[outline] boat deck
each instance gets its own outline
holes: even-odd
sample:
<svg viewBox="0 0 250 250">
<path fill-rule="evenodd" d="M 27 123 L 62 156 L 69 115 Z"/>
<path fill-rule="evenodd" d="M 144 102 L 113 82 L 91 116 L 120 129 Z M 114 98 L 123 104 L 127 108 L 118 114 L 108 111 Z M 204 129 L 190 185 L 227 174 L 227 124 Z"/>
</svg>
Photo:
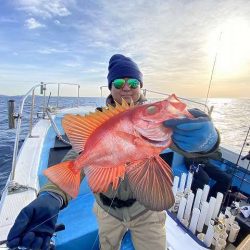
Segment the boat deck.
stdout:
<svg viewBox="0 0 250 250">
<path fill-rule="evenodd" d="M 17 166 L 18 170 L 15 180 L 22 184 L 26 184 L 37 189 L 46 183 L 47 179 L 43 174 L 43 170 L 49 166 L 61 161 L 62 158 L 71 147 L 65 147 L 55 144 L 55 133 L 48 120 L 41 120 L 35 127 L 33 131 L 34 137 L 28 138 L 25 143 L 26 147 L 21 151 Z M 69 206 L 61 211 L 57 222 L 65 224 L 65 230 L 57 233 L 55 240 L 58 250 L 71 249 L 99 249 L 98 231 L 98 227 L 96 219 L 92 209 L 94 199 L 93 195 L 88 186 L 85 180 L 81 183 L 81 190 L 79 196 L 70 202 Z M 7 233 L 13 222 L 18 211 L 36 197 L 35 190 L 29 190 L 25 192 L 7 195 L 4 205 L 1 209 L 0 230 L 1 240 L 6 239 Z M 169 215 L 166 225 L 169 249 L 182 250 L 184 245 L 186 250 L 201 249 L 207 249 L 198 241 L 196 236 L 191 235 L 187 229 L 182 226 L 179 222 Z M 184 172 L 188 172 L 183 163 L 183 158 L 167 149 L 164 156 L 168 163 L 172 163 L 174 175 L 180 176 Z M 134 250 L 130 235 L 128 232 L 123 239 L 122 250 Z M 55 121 L 62 134 L 61 119 L 62 113 Z M 49 156 L 52 151 L 57 155 L 56 159 Z M 249 191 L 249 184 L 246 184 L 245 189 Z M 89 112 L 90 108 L 85 108 L 85 112 Z M 229 249 L 234 249 L 232 245 L 228 245 Z M 19 197 L 24 202 L 18 201 Z M 227 154 L 227 159 L 231 159 Z M 17 203 L 15 207 L 13 201 Z M 10 209 L 14 207 L 14 212 Z M 38 177 L 37 176 L 37 170 L 38 166 Z"/>
</svg>

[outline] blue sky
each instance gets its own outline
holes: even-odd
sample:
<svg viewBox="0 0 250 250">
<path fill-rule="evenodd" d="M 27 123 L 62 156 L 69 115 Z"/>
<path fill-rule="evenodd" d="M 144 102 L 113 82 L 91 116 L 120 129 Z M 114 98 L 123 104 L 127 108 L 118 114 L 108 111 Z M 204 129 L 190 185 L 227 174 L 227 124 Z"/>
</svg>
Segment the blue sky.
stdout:
<svg viewBox="0 0 250 250">
<path fill-rule="evenodd" d="M 144 74 L 144 85 L 148 89 L 190 97 L 206 97 L 209 81 L 216 52 L 217 58 L 209 97 L 250 97 L 250 87 L 250 1 L 246 0 L 211 0 L 207 1 L 175 0 L 170 1 L 162 0 L 149 1 L 143 0 L 128 1 L 96 0 L 0 0 L 0 94 L 12 95 L 23 94 L 32 86 L 42 81 L 47 82 L 69 82 L 81 84 L 81 96 L 99 96 L 99 86 L 106 84 L 108 61 L 111 56 L 116 53 L 121 53 L 131 57 L 137 62 Z M 67 95 L 73 94 L 68 90 Z"/>
</svg>

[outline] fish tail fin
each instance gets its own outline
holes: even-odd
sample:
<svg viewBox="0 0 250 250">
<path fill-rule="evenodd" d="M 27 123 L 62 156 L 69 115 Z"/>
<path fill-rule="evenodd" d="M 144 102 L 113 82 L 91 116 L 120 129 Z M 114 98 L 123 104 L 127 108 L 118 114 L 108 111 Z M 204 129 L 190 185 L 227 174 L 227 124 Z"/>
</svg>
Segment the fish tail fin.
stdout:
<svg viewBox="0 0 250 250">
<path fill-rule="evenodd" d="M 67 162 L 62 162 L 51 167 L 50 167 L 44 171 L 45 176 L 47 176 L 49 180 L 58 186 L 65 192 L 74 198 L 78 195 L 80 184 L 81 174 L 80 170 L 79 170 L 74 167 L 76 162 L 72 161 L 65 161 Z"/>
<path fill-rule="evenodd" d="M 142 203 L 146 207 L 155 211 L 159 211 L 170 208 L 174 203 L 174 198 L 172 190 L 172 183 L 173 177 L 171 168 L 161 157 L 157 155 L 150 158 L 138 161 L 131 163 L 127 166 L 126 171 L 128 178 L 130 186 L 137 200 Z"/>
</svg>

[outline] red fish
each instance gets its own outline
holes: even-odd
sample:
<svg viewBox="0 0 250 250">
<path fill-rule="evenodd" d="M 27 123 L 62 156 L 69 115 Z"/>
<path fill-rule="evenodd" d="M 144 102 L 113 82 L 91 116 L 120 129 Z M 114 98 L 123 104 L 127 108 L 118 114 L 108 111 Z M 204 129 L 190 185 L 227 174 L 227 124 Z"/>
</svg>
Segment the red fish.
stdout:
<svg viewBox="0 0 250 250">
<path fill-rule="evenodd" d="M 106 192 L 111 184 L 113 189 L 117 189 L 125 174 L 127 175 L 130 186 L 134 194 L 135 198 L 145 206 L 153 210 L 161 210 L 169 208 L 173 204 L 174 198 L 172 192 L 172 172 L 169 166 L 159 155 L 162 150 L 170 146 L 172 142 L 171 140 L 172 130 L 163 126 L 163 121 L 174 118 L 192 117 L 190 113 L 186 110 L 186 105 L 172 95 L 168 99 L 154 103 L 135 106 L 129 106 L 124 100 L 121 106 L 117 102 L 115 107 L 109 105 L 103 112 L 97 111 L 84 116 L 78 115 L 65 115 L 62 122 L 63 127 L 69 139 L 73 146 L 73 149 L 80 153 L 79 157 L 74 161 L 63 162 L 49 168 L 44 172 L 49 179 L 72 197 L 76 197 L 79 191 L 80 181 L 80 173 L 83 170 L 88 179 L 89 185 L 94 193 Z"/>
</svg>

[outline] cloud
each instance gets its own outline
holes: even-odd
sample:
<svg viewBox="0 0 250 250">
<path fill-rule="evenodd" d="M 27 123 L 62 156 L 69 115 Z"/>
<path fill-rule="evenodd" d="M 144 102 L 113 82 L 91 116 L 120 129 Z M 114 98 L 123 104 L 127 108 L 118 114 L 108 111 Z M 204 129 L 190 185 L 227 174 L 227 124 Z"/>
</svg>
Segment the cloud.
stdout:
<svg viewBox="0 0 250 250">
<path fill-rule="evenodd" d="M 0 23 L 17 23 L 18 21 L 16 19 L 8 17 L 3 17 L 5 16 L 1 17 L 0 18 Z"/>
<path fill-rule="evenodd" d="M 45 26 L 46 25 L 42 24 L 35 19 L 34 18 L 30 18 L 26 20 L 25 23 L 25 27 L 27 27 L 29 29 L 35 29 L 45 27 Z"/>
<path fill-rule="evenodd" d="M 173 79 L 179 75 L 186 76 L 182 78 L 192 78 L 196 75 L 202 74 L 209 77 L 215 53 L 208 53 L 205 47 L 206 43 L 212 43 L 209 39 L 209 34 L 213 33 L 218 41 L 220 27 L 228 19 L 233 19 L 234 16 L 241 15 L 244 19 L 249 21 L 249 15 L 250 5 L 243 1 L 241 7 L 233 1 L 224 2 L 204 1 L 201 4 L 200 1 L 140 1 L 105 1 L 100 1 L 99 11 L 96 15 L 94 26 L 91 30 L 86 24 L 81 26 L 82 32 L 94 41 L 98 41 L 99 44 L 110 44 L 109 51 L 111 53 L 117 52 L 124 53 L 134 58 L 140 65 L 150 81 L 157 77 L 161 76 L 166 79 Z"/>
<path fill-rule="evenodd" d="M 61 25 L 61 22 L 59 20 L 55 20 L 54 23 L 57 25 Z"/>
<path fill-rule="evenodd" d="M 74 68 L 83 66 L 79 63 L 77 62 L 64 62 L 63 64 L 64 66 Z"/>
<path fill-rule="evenodd" d="M 188 92 L 194 84 L 198 90 L 205 91 L 210 78 L 211 72 L 219 37 L 223 24 L 230 20 L 234 21 L 236 17 L 241 17 L 246 25 L 250 23 L 250 2 L 246 0 L 230 0 L 226 1 L 206 0 L 202 1 L 196 0 L 182 1 L 170 0 L 166 1 L 162 0 L 149 1 L 143 0 L 126 1 L 122 0 L 111 1 L 103 0 L 93 1 L 71 0 L 13 0 L 16 8 L 20 13 L 12 16 L 19 22 L 26 19 L 26 27 L 32 29 L 46 26 L 46 32 L 41 36 L 36 32 L 37 36 L 30 37 L 30 34 L 22 33 L 22 40 L 15 46 L 16 39 L 6 42 L 8 36 L 0 37 L 1 43 L 10 47 L 10 51 L 20 51 L 18 58 L 22 59 L 22 53 L 25 54 L 25 62 L 28 54 L 32 61 L 36 58 L 36 63 L 42 64 L 51 59 L 64 70 L 67 66 L 66 73 L 72 71 L 74 76 L 81 67 L 85 77 L 97 77 L 106 81 L 108 61 L 111 55 L 115 53 L 122 53 L 133 58 L 138 64 L 144 74 L 145 87 L 150 84 L 155 88 L 163 89 L 169 86 L 175 91 L 176 86 L 182 86 L 183 90 L 176 89 L 177 93 L 181 91 Z M 214 83 L 231 78 L 235 68 L 227 75 L 220 74 L 219 62 L 223 56 L 219 50 L 213 79 Z M 243 50 L 243 46 L 235 46 L 234 39 L 227 39 L 234 47 L 237 58 L 243 51 L 245 67 L 241 66 L 241 71 L 249 66 L 245 62 L 250 62 L 249 46 L 245 46 L 247 50 Z M 240 22 L 236 22 L 237 29 L 242 31 L 238 39 L 247 42 L 246 37 L 249 33 Z M 8 28 L 7 33 L 15 26 L 9 23 L 13 20 L 0 18 Z M 222 39 L 226 38 L 226 31 L 223 31 Z M 235 32 L 230 28 L 230 32 L 235 36 Z M 244 75 L 249 79 L 248 74 L 244 71 Z M 16 31 L 10 34 L 20 35 Z M 37 58 L 37 53 L 44 54 Z M 23 49 L 19 50 L 21 44 Z"/>
<path fill-rule="evenodd" d="M 24 11 L 29 14 L 40 17 L 46 18 L 50 18 L 58 16 L 62 17 L 71 15 L 71 13 L 69 10 L 68 6 L 72 5 L 74 4 L 74 0 L 16 0 L 15 2 L 16 6 L 19 10 Z"/>
<path fill-rule="evenodd" d="M 46 55 L 57 53 L 65 53 L 69 52 L 68 49 L 64 49 L 52 48 L 44 48 L 37 51 L 37 52 L 41 54 L 48 54 Z"/>
</svg>

